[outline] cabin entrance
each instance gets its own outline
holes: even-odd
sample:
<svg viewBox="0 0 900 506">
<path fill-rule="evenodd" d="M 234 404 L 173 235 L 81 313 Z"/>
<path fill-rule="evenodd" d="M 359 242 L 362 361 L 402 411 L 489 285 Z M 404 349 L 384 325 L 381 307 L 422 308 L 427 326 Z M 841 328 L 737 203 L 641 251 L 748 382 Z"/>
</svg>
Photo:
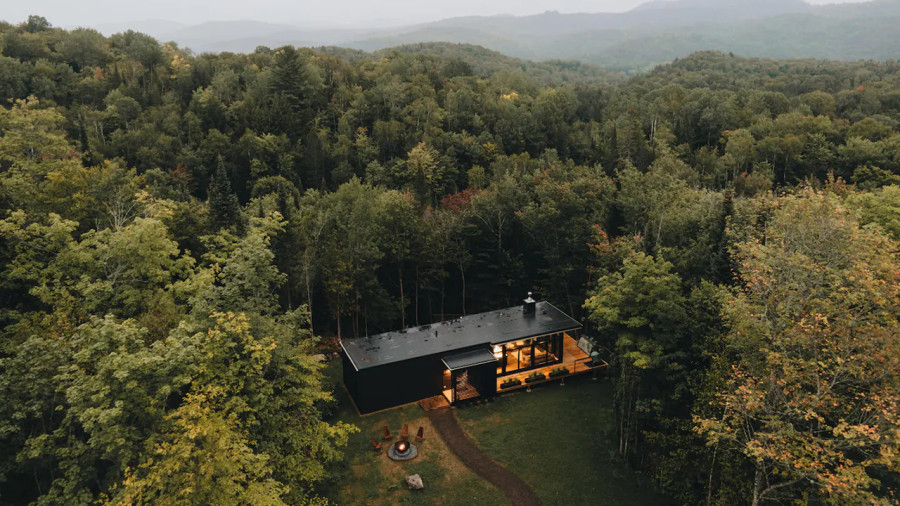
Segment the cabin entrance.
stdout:
<svg viewBox="0 0 900 506">
<path fill-rule="evenodd" d="M 446 368 L 443 381 L 443 393 L 449 402 L 453 404 L 482 397 L 493 396 L 496 392 L 496 366 L 497 358 L 486 348 L 443 358 Z"/>
</svg>

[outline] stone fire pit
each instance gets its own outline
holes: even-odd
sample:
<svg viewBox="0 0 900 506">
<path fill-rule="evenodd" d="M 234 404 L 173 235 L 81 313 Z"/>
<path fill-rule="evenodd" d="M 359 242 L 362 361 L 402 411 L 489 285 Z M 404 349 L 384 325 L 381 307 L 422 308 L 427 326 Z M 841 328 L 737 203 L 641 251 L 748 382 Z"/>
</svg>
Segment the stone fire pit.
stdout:
<svg viewBox="0 0 900 506">
<path fill-rule="evenodd" d="M 397 461 L 406 461 L 411 460 L 417 457 L 418 453 L 416 446 L 406 441 L 398 441 L 389 447 L 387 454 L 390 459 Z"/>
</svg>

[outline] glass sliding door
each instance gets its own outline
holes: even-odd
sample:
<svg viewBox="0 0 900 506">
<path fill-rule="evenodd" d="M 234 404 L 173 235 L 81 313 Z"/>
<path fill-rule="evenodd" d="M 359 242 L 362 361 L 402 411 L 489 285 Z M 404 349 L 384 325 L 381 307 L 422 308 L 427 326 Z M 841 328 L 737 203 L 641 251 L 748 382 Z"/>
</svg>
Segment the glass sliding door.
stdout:
<svg viewBox="0 0 900 506">
<path fill-rule="evenodd" d="M 519 370 L 518 349 L 511 345 L 503 345 L 504 350 L 505 372 L 510 372 L 514 371 Z"/>
<path fill-rule="evenodd" d="M 508 374 L 541 367 L 561 362 L 562 340 L 562 334 L 556 334 L 530 339 L 517 341 L 495 346 L 494 352 L 501 362 L 497 369 L 497 374 Z"/>
<path fill-rule="evenodd" d="M 533 363 L 534 366 L 542 366 L 548 363 L 550 356 L 549 344 L 550 338 L 545 336 L 534 340 Z"/>
</svg>

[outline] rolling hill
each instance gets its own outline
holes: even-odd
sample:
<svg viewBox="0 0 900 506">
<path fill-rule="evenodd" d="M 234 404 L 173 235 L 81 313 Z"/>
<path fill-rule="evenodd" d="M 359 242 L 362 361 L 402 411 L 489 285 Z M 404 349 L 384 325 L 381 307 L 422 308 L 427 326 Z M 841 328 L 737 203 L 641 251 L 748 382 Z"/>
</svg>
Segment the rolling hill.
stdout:
<svg viewBox="0 0 900 506">
<path fill-rule="evenodd" d="M 194 26 L 173 25 L 158 21 L 144 23 L 147 32 L 161 40 L 172 40 L 197 52 L 248 52 L 261 45 L 275 47 L 289 44 L 297 46 L 338 46 L 372 52 L 389 48 L 431 42 L 446 42 L 478 45 L 514 57 L 532 60 L 577 60 L 611 69 L 635 72 L 702 50 L 716 50 L 750 56 L 780 58 L 891 59 L 900 54 L 900 0 L 874 0 L 867 3 L 813 6 L 801 0 L 653 0 L 625 13 L 567 14 L 552 12 L 528 16 L 459 17 L 430 23 L 397 28 L 364 30 L 311 28 L 248 21 L 212 22 Z"/>
</svg>

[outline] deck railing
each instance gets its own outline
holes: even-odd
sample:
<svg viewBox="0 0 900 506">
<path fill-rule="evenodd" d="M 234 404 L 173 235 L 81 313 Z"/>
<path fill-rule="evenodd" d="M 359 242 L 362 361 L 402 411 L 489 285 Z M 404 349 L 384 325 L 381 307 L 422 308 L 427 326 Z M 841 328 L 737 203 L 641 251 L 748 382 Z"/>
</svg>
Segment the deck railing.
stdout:
<svg viewBox="0 0 900 506">
<path fill-rule="evenodd" d="M 577 359 L 573 364 L 573 369 L 572 374 L 576 374 L 579 372 L 584 372 L 590 370 L 602 368 L 608 366 L 607 362 L 600 360 L 598 364 L 590 357 L 586 357 L 581 359 Z M 579 365 L 581 367 L 579 370 Z"/>
<path fill-rule="evenodd" d="M 606 362 L 602 360 L 595 363 L 590 356 L 581 358 L 536 370 L 544 373 L 546 379 L 530 383 L 525 382 L 526 377 L 536 371 L 534 370 L 512 375 L 506 377 L 498 378 L 497 383 L 497 389 L 498 393 L 509 392 L 532 386 L 559 380 L 563 380 L 566 378 L 591 371 L 598 370 L 608 366 Z M 523 382 L 519 385 L 500 389 L 502 382 L 511 378 L 518 378 Z M 563 367 L 569 370 L 568 374 L 550 377 L 549 372 L 554 368 L 561 368 Z"/>
</svg>

